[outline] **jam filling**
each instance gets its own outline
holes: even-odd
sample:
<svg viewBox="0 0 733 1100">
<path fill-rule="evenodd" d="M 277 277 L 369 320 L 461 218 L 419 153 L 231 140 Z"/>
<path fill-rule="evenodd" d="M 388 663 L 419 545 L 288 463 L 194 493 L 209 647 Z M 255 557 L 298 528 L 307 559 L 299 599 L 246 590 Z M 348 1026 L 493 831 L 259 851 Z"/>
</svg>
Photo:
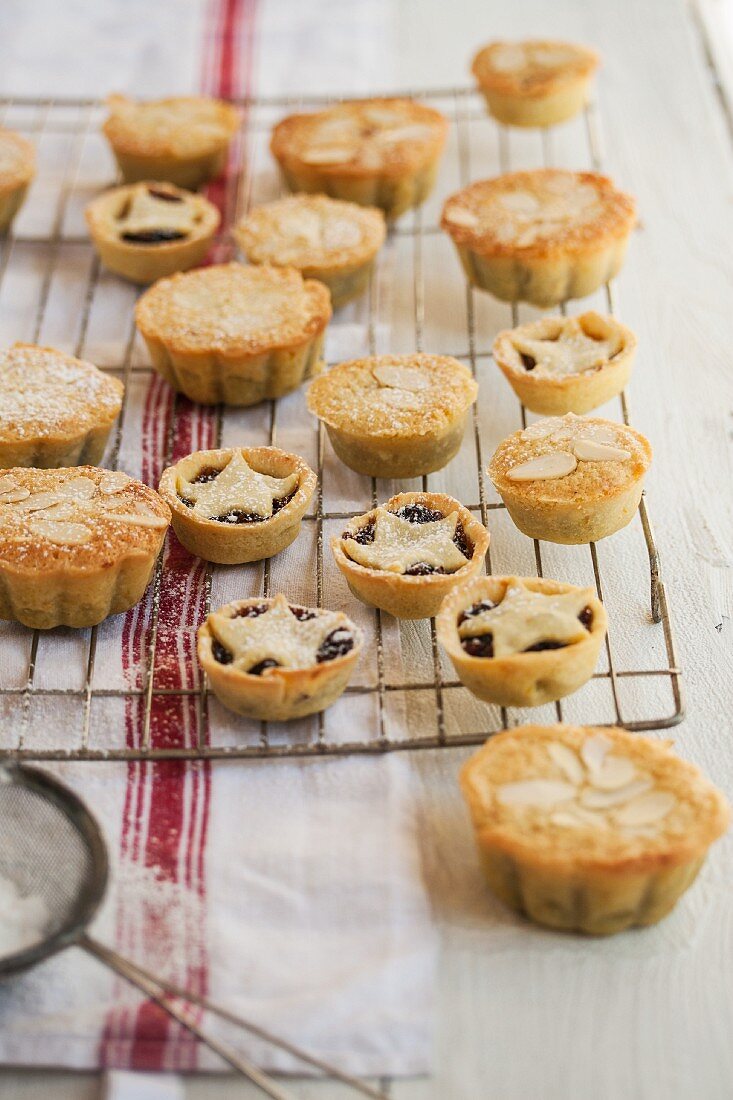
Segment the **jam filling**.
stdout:
<svg viewBox="0 0 733 1100">
<path fill-rule="evenodd" d="M 392 513 L 412 524 L 422 524 L 439 521 L 445 518 L 443 513 L 419 503 L 411 503 L 403 506 Z M 353 532 L 347 530 L 342 533 L 343 540 L 351 539 L 363 545 L 373 543 L 375 534 L 375 524 L 373 520 Z M 471 557 L 472 547 L 466 535 L 460 520 L 456 526 L 453 542 L 456 547 L 467 559 Z M 436 567 L 424 562 L 418 562 L 406 569 L 404 575 L 422 576 L 432 574 L 445 574 L 446 570 L 442 567 Z"/>
<path fill-rule="evenodd" d="M 333 660 L 346 654 L 354 648 L 354 638 L 346 627 L 337 627 L 322 642 L 316 654 L 316 663 L 322 663 Z"/>
<path fill-rule="evenodd" d="M 491 633 L 460 639 L 463 650 L 471 656 L 485 658 L 493 658 L 493 637 Z M 461 613 L 458 619 L 458 625 L 486 610 L 490 610 L 497 605 L 486 599 L 471 606 Z M 566 648 L 568 643 L 546 640 L 534 644 L 521 652 L 538 652 Z M 587 630 L 591 629 L 593 614 L 590 607 L 586 607 L 578 614 L 578 619 Z"/>
<path fill-rule="evenodd" d="M 158 244 L 171 242 L 186 239 L 188 234 L 180 230 L 160 228 L 158 229 L 151 229 L 134 232 L 130 231 L 123 231 L 120 235 L 121 239 L 127 243 L 142 244 Z"/>
</svg>

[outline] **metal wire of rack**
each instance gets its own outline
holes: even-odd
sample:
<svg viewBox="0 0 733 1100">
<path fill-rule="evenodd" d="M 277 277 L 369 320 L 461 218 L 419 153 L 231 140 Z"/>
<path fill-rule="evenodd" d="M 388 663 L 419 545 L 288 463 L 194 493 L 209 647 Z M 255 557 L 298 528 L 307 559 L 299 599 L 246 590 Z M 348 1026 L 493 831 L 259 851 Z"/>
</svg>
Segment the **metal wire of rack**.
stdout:
<svg viewBox="0 0 733 1100">
<path fill-rule="evenodd" d="M 504 708 L 486 708 L 477 728 L 454 727 L 450 700 L 467 689 L 445 674 L 432 620 L 427 641 L 433 681 L 388 678 L 384 644 L 385 616 L 374 608 L 375 672 L 373 682 L 349 687 L 345 696 L 370 695 L 376 700 L 376 730 L 362 731 L 355 737 L 331 738 L 324 715 L 318 715 L 312 734 L 272 738 L 267 722 L 232 743 L 219 743 L 211 731 L 209 691 L 203 675 L 196 686 L 160 687 L 155 680 L 163 563 L 162 555 L 155 574 L 142 685 L 121 688 L 97 686 L 95 675 L 98 627 L 87 632 L 84 680 L 82 688 L 39 686 L 39 632 L 32 635 L 26 674 L 19 686 L 3 686 L 0 665 L 0 699 L 4 706 L 2 724 L 17 732 L 0 743 L 0 759 L 47 760 L 127 760 L 246 758 L 337 755 L 464 746 L 480 743 L 493 733 L 521 719 Z M 669 607 L 646 501 L 643 497 L 638 515 L 649 565 L 650 617 L 640 630 L 663 633 L 664 662 L 656 667 L 626 668 L 612 643 L 614 622 L 605 643 L 605 666 L 593 678 L 610 690 L 611 714 L 604 718 L 589 712 L 571 718 L 591 724 L 616 723 L 636 731 L 665 729 L 680 722 L 685 712 Z M 0 101 L 0 115 L 18 107 L 34 115 L 24 128 L 40 138 L 49 132 L 69 136 L 51 231 L 43 235 L 8 235 L 0 256 L 0 293 L 17 244 L 39 250 L 44 266 L 30 340 L 38 342 L 63 246 L 90 246 L 87 236 L 64 233 L 66 211 L 79 181 L 81 153 L 102 106 L 94 99 L 48 100 L 17 99 Z M 426 224 L 422 209 L 391 230 L 391 241 L 411 241 L 414 350 L 424 350 L 426 316 L 424 254 L 427 240 L 441 232 L 436 224 Z M 456 136 L 457 175 L 461 187 L 472 177 L 471 124 L 487 118 L 475 92 L 469 88 L 415 90 L 414 96 L 450 104 Z M 96 702 L 110 698 L 141 701 L 141 729 L 135 744 L 94 745 L 91 712 Z M 81 707 L 77 742 L 70 745 L 67 729 L 40 746 L 26 744 L 24 734 L 30 710 L 38 699 L 75 699 Z M 194 698 L 197 730 L 192 745 L 157 745 L 150 725 L 154 701 L 163 697 Z M 318 426 L 316 509 L 304 521 L 315 524 L 315 600 L 320 607 L 324 594 L 324 524 L 349 518 L 354 512 L 326 508 L 323 481 L 326 442 L 322 424 Z M 244 109 L 239 144 L 241 151 L 254 133 L 266 131 L 273 111 L 322 105 L 338 97 L 322 96 L 308 99 L 287 97 L 238 101 Z M 132 377 L 151 375 L 152 367 L 134 363 L 135 327 L 131 317 L 121 359 L 102 368 L 116 371 L 125 384 L 125 401 L 105 464 L 115 469 L 119 460 Z M 405 729 L 395 732 L 386 717 L 390 695 L 416 698 L 418 692 L 432 694 L 435 728 L 427 733 Z M 467 361 L 476 377 L 492 353 L 479 345 L 475 291 L 465 288 L 466 348 L 428 348 Z M 489 500 L 483 476 L 487 449 L 477 409 L 474 405 L 472 430 L 478 480 L 478 500 L 466 505 L 491 529 L 491 521 L 504 507 L 501 502 Z M 96 256 L 91 260 L 73 354 L 83 355 L 101 272 Z M 245 170 L 233 177 L 226 197 L 227 223 L 250 205 L 253 175 L 249 157 L 241 157 Z M 645 685 L 655 683 L 648 712 L 629 718 L 622 703 L 620 685 L 631 681 L 644 699 Z M 587 151 L 594 171 L 602 168 L 596 109 L 590 104 L 584 118 Z M 377 349 L 377 282 L 373 278 L 368 291 L 367 348 L 371 354 Z M 508 131 L 497 126 L 499 170 L 510 170 Z M 602 600 L 604 588 L 596 545 L 588 545 L 595 589 Z M 543 164 L 552 164 L 553 132 L 542 131 Z M 275 443 L 278 423 L 277 402 L 269 402 L 269 441 Z M 534 541 L 534 563 L 538 576 L 545 572 L 542 543 Z M 271 594 L 271 566 L 268 560 L 262 571 L 262 595 Z M 214 569 L 209 565 L 205 572 L 206 610 L 210 607 Z M 220 446 L 225 409 L 216 410 L 215 446 Z M 671 705 L 657 704 L 657 685 L 663 684 Z M 172 415 L 165 447 L 171 453 L 176 420 Z M 554 704 L 554 721 L 567 716 L 564 701 Z M 620 399 L 621 420 L 629 424 L 628 405 L 624 394 Z M 373 479 L 368 491 L 373 506 L 381 494 Z M 615 311 L 612 286 L 605 289 L 608 312 Z M 512 325 L 519 322 L 517 305 L 511 308 Z M 521 424 L 527 425 L 526 411 L 521 408 Z M 491 571 L 491 550 L 487 556 L 487 571 Z"/>
</svg>

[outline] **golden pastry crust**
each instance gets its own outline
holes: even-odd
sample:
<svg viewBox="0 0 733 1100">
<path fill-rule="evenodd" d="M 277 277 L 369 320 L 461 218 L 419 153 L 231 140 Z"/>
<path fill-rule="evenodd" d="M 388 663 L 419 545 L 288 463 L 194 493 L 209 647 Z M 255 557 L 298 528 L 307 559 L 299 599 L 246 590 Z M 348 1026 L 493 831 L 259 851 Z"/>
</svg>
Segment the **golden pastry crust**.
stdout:
<svg viewBox="0 0 733 1100">
<path fill-rule="evenodd" d="M 565 121 L 578 113 L 586 103 L 591 81 L 600 61 L 598 54 L 586 47 L 562 41 L 528 40 L 514 43 L 496 41 L 482 48 L 473 59 L 472 72 L 484 96 L 490 114 L 505 124 L 528 127 L 553 125 Z"/>
<path fill-rule="evenodd" d="M 490 886 L 507 905 L 550 927 L 607 935 L 631 926 L 653 924 L 667 914 L 694 879 L 711 843 L 725 832 L 730 813 L 723 795 L 691 764 L 673 755 L 669 742 L 642 737 L 617 728 L 578 727 L 560 724 L 548 727 L 527 725 L 494 736 L 463 766 L 460 783 L 471 814 L 481 858 Z"/>
<path fill-rule="evenodd" d="M 651 446 L 645 437 L 630 427 L 600 418 L 578 418 L 571 413 L 562 418 L 547 418 L 514 433 L 499 445 L 489 464 L 488 473 L 517 527 L 529 537 L 567 544 L 593 542 L 610 535 L 628 524 L 636 513 L 641 495 L 644 478 L 652 457 Z M 542 459 L 540 468 L 519 469 Z"/>
<path fill-rule="evenodd" d="M 395 218 L 411 207 L 420 205 L 432 191 L 448 128 L 448 121 L 440 112 L 409 99 L 378 98 L 344 102 L 315 113 L 287 116 L 273 129 L 270 148 L 291 190 L 316 193 L 381 208 L 388 219 Z"/>
<path fill-rule="evenodd" d="M 239 126 L 239 114 L 236 108 L 222 101 L 205 97 L 175 97 L 151 101 L 139 102 L 122 95 L 110 95 L 107 100 L 110 113 L 103 126 L 103 131 L 110 145 L 126 183 L 148 180 L 164 180 L 182 187 L 195 189 L 221 172 L 225 165 L 229 146 Z"/>
<path fill-rule="evenodd" d="M 611 316 L 588 311 L 574 317 L 547 317 L 498 333 L 493 345 L 493 358 L 524 406 L 541 415 L 562 415 L 569 412 L 580 414 L 595 409 L 623 391 L 629 380 L 636 352 L 637 342 L 635 334 Z"/>
<path fill-rule="evenodd" d="M 445 466 L 460 448 L 469 407 L 476 399 L 478 388 L 468 368 L 452 357 L 418 353 L 411 355 L 382 355 L 342 363 L 314 381 L 308 389 L 308 407 L 326 426 L 334 451 L 345 464 L 358 472 L 376 477 L 409 478 L 432 472 Z"/>
<path fill-rule="evenodd" d="M 216 207 L 205 198 L 167 183 L 145 181 L 115 188 L 99 196 L 86 207 L 85 215 L 91 238 L 102 261 L 110 270 L 135 283 L 148 284 L 160 278 L 195 267 L 203 262 L 220 223 L 220 216 Z"/>
<path fill-rule="evenodd" d="M 46 468 L 86 464 L 95 465 L 101 460 L 113 424 L 120 411 L 124 390 L 121 382 L 100 371 L 90 363 L 74 358 L 52 348 L 17 343 L 0 355 L 0 468 L 20 466 Z"/>
<path fill-rule="evenodd" d="M 139 601 L 151 577 L 170 519 L 170 510 L 154 490 L 124 474 L 89 466 L 50 470 L 15 468 L 0 473 L 0 618 L 16 620 L 31 628 L 46 629 L 58 626 L 89 627 L 109 616 L 128 609 Z"/>
<path fill-rule="evenodd" d="M 230 263 L 177 274 L 160 281 L 143 294 L 136 305 L 136 322 L 145 340 L 154 366 L 173 387 L 197 403 L 247 405 L 288 393 L 321 369 L 321 351 L 331 311 L 328 289 L 316 280 L 304 280 L 295 269 Z"/>
<path fill-rule="evenodd" d="M 489 532 L 459 501 L 444 493 L 399 493 L 389 499 L 383 507 L 353 518 L 347 524 L 342 535 L 331 537 L 331 547 L 337 566 L 345 577 L 353 594 L 366 603 L 380 608 L 399 618 L 413 619 L 428 618 L 436 615 L 447 594 L 473 576 L 481 569 L 489 544 Z M 360 545 L 347 535 L 367 529 L 384 509 L 392 513 L 415 506 L 440 514 L 441 519 L 456 517 L 456 529 L 445 536 L 448 542 L 453 541 L 459 552 L 451 571 L 411 574 L 390 565 L 386 568 L 375 568 L 355 561 L 350 553 Z M 444 566 L 441 547 L 435 546 L 436 557 L 430 564 Z M 424 559 L 425 547 L 420 547 L 419 553 Z"/>
<path fill-rule="evenodd" d="M 593 590 L 543 578 L 524 578 L 513 576 L 489 576 L 474 578 L 455 588 L 445 600 L 436 619 L 437 636 L 448 655 L 461 682 L 479 698 L 495 705 L 528 707 L 553 702 L 574 692 L 589 680 L 593 674 L 607 629 L 607 614 Z M 568 620 L 578 619 L 574 633 L 562 635 L 570 639 L 558 648 L 515 652 L 492 656 L 472 656 L 462 645 L 461 630 L 471 626 L 472 618 L 465 613 L 485 602 L 500 607 L 510 593 L 518 593 L 520 604 L 524 602 L 524 592 L 549 597 L 562 596 L 563 613 L 559 621 L 567 631 Z M 530 644 L 556 641 L 552 634 L 555 624 L 550 614 L 551 602 L 548 598 L 547 609 L 541 604 L 518 608 L 517 615 L 525 613 Z M 472 634 L 471 638 L 489 637 L 489 626 L 485 625 L 475 628 L 486 633 Z"/>
<path fill-rule="evenodd" d="M 0 128 L 0 233 L 7 230 L 23 203 L 29 186 L 36 173 L 36 156 L 34 147 L 27 139 L 12 131 Z"/>
<path fill-rule="evenodd" d="M 253 208 L 235 227 L 233 232 L 239 246 L 251 263 L 294 267 L 306 278 L 318 279 L 329 288 L 333 307 L 337 308 L 356 297 L 366 289 L 376 256 L 385 239 L 386 227 L 383 213 L 379 209 L 336 200 L 323 195 L 295 195 Z"/>
<path fill-rule="evenodd" d="M 446 199 L 440 225 L 452 237 L 469 282 L 505 301 L 526 301 L 539 306 L 553 306 L 567 299 L 585 297 L 615 276 L 622 264 L 632 229 L 636 223 L 636 204 L 632 197 L 616 189 L 611 180 L 596 173 L 548 169 L 509 173 L 472 184 Z"/>
<path fill-rule="evenodd" d="M 198 657 L 215 694 L 222 704 L 235 712 L 260 720 L 284 721 L 320 712 L 332 704 L 345 690 L 363 646 L 363 633 L 344 613 L 291 605 L 282 593 L 272 598 L 254 597 L 227 604 L 210 615 L 198 631 Z M 276 666 L 262 668 L 260 663 L 275 659 L 279 660 Z M 249 667 L 258 668 L 258 673 L 248 672 Z"/>
<path fill-rule="evenodd" d="M 273 447 L 240 447 L 193 452 L 163 472 L 159 488 L 160 495 L 171 508 L 173 528 L 179 540 L 190 552 L 210 561 L 222 564 L 241 564 L 271 557 L 289 546 L 298 535 L 301 521 L 316 487 L 317 476 L 302 458 Z M 208 516 L 205 509 L 196 509 L 193 502 L 185 503 L 185 483 L 192 483 L 216 470 L 224 471 L 236 456 L 240 456 L 251 470 L 282 481 L 283 498 L 288 501 L 278 509 L 275 496 L 270 515 L 259 522 L 227 523 Z M 231 498 L 242 511 L 242 504 L 237 498 L 236 483 Z M 247 510 L 252 513 L 257 507 L 250 502 Z M 221 496 L 221 507 L 227 507 L 227 500 Z"/>
</svg>

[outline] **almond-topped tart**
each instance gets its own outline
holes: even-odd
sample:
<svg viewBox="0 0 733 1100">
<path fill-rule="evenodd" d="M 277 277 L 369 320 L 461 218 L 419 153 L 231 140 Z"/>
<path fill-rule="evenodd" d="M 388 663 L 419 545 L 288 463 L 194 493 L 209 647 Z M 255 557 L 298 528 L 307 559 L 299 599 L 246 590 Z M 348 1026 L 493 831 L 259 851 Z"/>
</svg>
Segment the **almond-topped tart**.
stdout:
<svg viewBox="0 0 733 1100">
<path fill-rule="evenodd" d="M 569 412 L 579 414 L 593 410 L 622 392 L 629 380 L 636 352 L 637 342 L 634 333 L 611 316 L 589 311 L 573 317 L 556 316 L 544 318 L 498 333 L 493 345 L 493 358 L 523 404 L 531 411 L 545 415 L 562 415 Z"/>
<path fill-rule="evenodd" d="M 537 706 L 560 699 L 577 690 L 593 675 L 607 627 L 607 614 L 593 590 L 543 578 L 525 578 L 513 576 L 485 576 L 471 579 L 453 589 L 444 601 L 436 621 L 437 636 L 448 654 L 462 683 L 484 701 L 501 706 Z"/>
<path fill-rule="evenodd" d="M 45 468 L 97 463 L 101 461 L 112 426 L 121 408 L 124 388 L 121 382 L 99 370 L 90 363 L 74 358 L 52 348 L 16 343 L 9 349 L 0 353 L 0 468 L 23 466 Z"/>
<path fill-rule="evenodd" d="M 591 83 L 599 62 L 598 54 L 586 47 L 563 41 L 528 40 L 516 42 L 495 41 L 485 46 L 475 56 L 472 63 L 472 72 L 485 99 L 490 114 L 504 124 L 525 127 L 543 127 L 557 124 L 571 118 L 581 111 L 587 102 Z"/>
<path fill-rule="evenodd" d="M 579 417 L 569 412 L 565 417 L 551 417 L 536 422 L 510 436 L 499 445 L 490 462 L 488 473 L 516 526 L 529 537 L 567 544 L 594 542 L 612 534 L 628 524 L 636 513 L 652 454 L 650 443 L 642 434 L 627 426 L 600 418 Z"/>
<path fill-rule="evenodd" d="M 7 230 L 24 202 L 28 188 L 36 172 L 36 158 L 34 146 L 25 138 L 12 131 L 0 127 L 0 234 Z"/>
<path fill-rule="evenodd" d="M 198 403 L 246 406 L 285 395 L 320 370 L 325 329 L 331 316 L 329 291 L 320 281 L 306 280 L 295 269 L 227 263 L 177 274 L 153 284 L 139 299 L 135 313 L 137 325 L 146 342 L 153 365 L 174 388 Z"/>
<path fill-rule="evenodd" d="M 342 694 L 350 678 L 363 646 L 362 631 L 343 613 L 291 604 L 283 594 L 272 598 L 254 597 L 230 603 L 211 613 L 198 631 L 198 657 L 215 694 L 222 704 L 235 712 L 261 720 L 283 721 L 306 716 L 326 709 Z"/>
<path fill-rule="evenodd" d="M 434 616 L 446 595 L 457 585 L 473 577 L 481 568 L 489 543 L 489 533 L 460 502 L 447 495 L 435 493 L 401 493 L 390 498 L 385 504 L 350 520 L 342 534 L 331 539 L 331 547 L 336 563 L 346 578 L 353 595 L 400 618 L 416 619 Z"/>
<path fill-rule="evenodd" d="M 136 101 L 126 96 L 115 94 L 106 98 L 110 114 L 102 127 L 125 182 L 130 183 L 145 180 L 163 180 L 193 190 L 220 174 L 225 165 L 229 147 L 239 125 L 239 114 L 235 107 L 220 100 L 204 97 L 177 97 L 147 101 Z"/>
<path fill-rule="evenodd" d="M 222 564 L 240 564 L 264 559 L 278 553 L 293 542 L 298 535 L 301 520 L 316 486 L 316 475 L 301 457 L 272 447 L 240 447 L 195 452 L 164 470 L 158 491 L 171 509 L 173 528 L 180 541 L 190 552 L 210 561 Z"/>
<path fill-rule="evenodd" d="M 336 198 L 381 208 L 389 220 L 395 218 L 408 209 L 423 203 L 433 189 L 448 127 L 447 119 L 438 111 L 409 99 L 378 98 L 344 102 L 315 113 L 290 115 L 275 126 L 271 140 L 271 150 L 290 189 L 309 193 L 322 193 Z"/>
<path fill-rule="evenodd" d="M 615 276 L 622 265 L 630 235 L 636 223 L 636 204 L 632 197 L 616 189 L 611 180 L 599 174 L 555 169 L 539 169 L 509 173 L 472 184 L 448 198 L 444 205 L 441 226 L 452 237 L 469 283 L 503 300 L 528 302 L 541 307 L 556 305 L 568 299 L 586 297 Z"/>
<path fill-rule="evenodd" d="M 332 306 L 336 308 L 357 297 L 366 290 L 376 256 L 385 239 L 386 227 L 383 213 L 380 209 L 332 199 L 324 195 L 295 195 L 253 208 L 234 228 L 234 235 L 241 249 L 251 263 L 294 267 L 306 278 L 319 279 L 330 290 Z"/>
<path fill-rule="evenodd" d="M 538 923 L 557 929 L 600 935 L 616 933 L 630 927 L 652 925 L 667 915 L 695 878 L 712 843 L 726 831 L 730 814 L 725 798 L 696 767 L 673 754 L 670 742 L 628 733 L 622 729 L 560 725 L 527 725 L 497 734 L 466 762 L 461 772 L 461 787 L 470 811 L 482 866 L 491 889 L 507 905 Z"/>
<path fill-rule="evenodd" d="M 150 579 L 170 521 L 170 510 L 154 490 L 122 473 L 86 466 L 50 470 L 15 468 L 0 472 L 0 619 L 13 619 L 38 630 L 62 626 L 80 628 L 96 625 L 108 616 L 129 609 L 140 600 Z"/>
<path fill-rule="evenodd" d="M 87 206 L 85 214 L 92 240 L 102 261 L 110 270 L 135 283 L 147 284 L 178 271 L 186 270 L 203 262 L 219 225 L 220 217 L 217 208 L 204 197 L 166 183 L 147 181 L 115 188 L 99 196 Z"/>
<path fill-rule="evenodd" d="M 461 446 L 468 410 L 477 397 L 478 388 L 468 368 L 452 357 L 418 353 L 410 355 L 382 355 L 342 363 L 316 379 L 308 389 L 308 407 L 325 425 L 335 453 L 352 470 L 378 478 L 411 478 L 442 469 L 454 456 Z"/>
</svg>

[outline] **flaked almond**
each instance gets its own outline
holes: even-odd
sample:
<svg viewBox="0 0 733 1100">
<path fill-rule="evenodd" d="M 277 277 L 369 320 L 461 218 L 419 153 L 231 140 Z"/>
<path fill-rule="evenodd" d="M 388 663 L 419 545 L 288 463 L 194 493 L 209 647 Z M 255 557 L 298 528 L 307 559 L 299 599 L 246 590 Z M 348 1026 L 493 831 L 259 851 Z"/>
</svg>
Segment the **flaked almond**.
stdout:
<svg viewBox="0 0 733 1100">
<path fill-rule="evenodd" d="M 430 388 L 430 379 L 424 372 L 414 367 L 386 364 L 379 364 L 373 368 L 372 373 L 376 380 L 383 386 L 416 392 Z"/>
<path fill-rule="evenodd" d="M 584 781 L 585 775 L 583 767 L 577 755 L 571 748 L 560 742 L 550 742 L 547 747 L 549 754 L 553 761 L 560 769 L 568 780 L 576 784 L 580 784 Z"/>
<path fill-rule="evenodd" d="M 83 475 L 71 479 L 59 485 L 57 492 L 60 497 L 88 500 L 92 498 L 96 491 L 96 483 L 91 479 Z"/>
<path fill-rule="evenodd" d="M 577 460 L 574 455 L 564 451 L 556 451 L 530 460 L 516 466 L 509 470 L 507 476 L 509 480 L 520 482 L 538 480 L 550 480 L 562 478 L 573 472 L 577 466 Z"/>
<path fill-rule="evenodd" d="M 653 785 L 651 779 L 639 779 L 623 787 L 613 790 L 600 790 L 594 787 L 587 788 L 580 795 L 580 804 L 589 809 L 608 809 L 614 806 L 618 806 L 648 791 Z"/>
<path fill-rule="evenodd" d="M 502 804 L 509 806 L 530 806 L 540 808 L 548 807 L 571 800 L 576 794 L 574 785 L 563 781 L 539 778 L 501 784 L 497 789 L 497 797 Z"/>
<path fill-rule="evenodd" d="M 614 812 L 614 821 L 618 826 L 635 828 L 650 825 L 663 819 L 676 805 L 676 798 L 672 793 L 661 791 L 654 791 L 635 798 Z"/>
<path fill-rule="evenodd" d="M 130 482 L 130 478 L 122 472 L 111 471 L 106 473 L 99 483 L 99 488 L 100 492 L 106 495 L 112 495 L 117 493 L 124 489 Z"/>
<path fill-rule="evenodd" d="M 107 518 L 130 525 L 160 529 L 168 526 L 168 522 L 166 518 L 161 517 L 150 511 L 141 509 L 134 512 L 128 513 L 107 513 Z"/>
<path fill-rule="evenodd" d="M 26 488 L 22 487 L 12 488 L 13 489 L 0 490 L 0 503 L 16 503 L 28 498 L 30 495 L 30 491 Z"/>
<path fill-rule="evenodd" d="M 23 512 L 32 512 L 44 510 L 60 503 L 63 498 L 56 492 L 39 492 L 31 494 L 16 505 L 17 510 Z"/>
<path fill-rule="evenodd" d="M 456 207 L 446 211 L 446 219 L 450 224 L 470 229 L 478 228 L 479 224 L 479 218 L 472 212 L 461 207 Z"/>
<path fill-rule="evenodd" d="M 418 142 L 428 140 L 432 137 L 432 131 L 429 126 L 422 124 L 412 124 L 390 129 L 384 130 L 375 135 L 378 140 L 387 143 L 396 143 L 405 141 L 412 142 Z"/>
<path fill-rule="evenodd" d="M 584 740 L 580 752 L 581 758 L 591 774 L 597 773 L 601 768 L 605 758 L 612 747 L 612 743 L 610 739 L 602 734 L 596 734 Z"/>
<path fill-rule="evenodd" d="M 591 439 L 581 438 L 575 440 L 573 447 L 574 452 L 577 458 L 584 461 L 625 461 L 631 457 L 631 452 L 622 448 L 598 442 Z"/>
<path fill-rule="evenodd" d="M 63 545 L 80 545 L 92 540 L 92 531 L 82 523 L 58 521 L 50 519 L 39 519 L 34 522 L 33 533 L 53 543 Z"/>
<path fill-rule="evenodd" d="M 600 769 L 594 773 L 590 780 L 593 786 L 602 790 L 617 790 L 626 786 L 632 782 L 637 775 L 637 770 L 631 761 L 627 758 L 609 754 L 605 759 Z"/>
<path fill-rule="evenodd" d="M 301 159 L 304 163 L 314 165 L 328 165 L 346 163 L 352 160 L 354 156 L 354 151 L 353 147 L 343 146 L 316 146 L 307 150 L 301 155 Z"/>
</svg>

